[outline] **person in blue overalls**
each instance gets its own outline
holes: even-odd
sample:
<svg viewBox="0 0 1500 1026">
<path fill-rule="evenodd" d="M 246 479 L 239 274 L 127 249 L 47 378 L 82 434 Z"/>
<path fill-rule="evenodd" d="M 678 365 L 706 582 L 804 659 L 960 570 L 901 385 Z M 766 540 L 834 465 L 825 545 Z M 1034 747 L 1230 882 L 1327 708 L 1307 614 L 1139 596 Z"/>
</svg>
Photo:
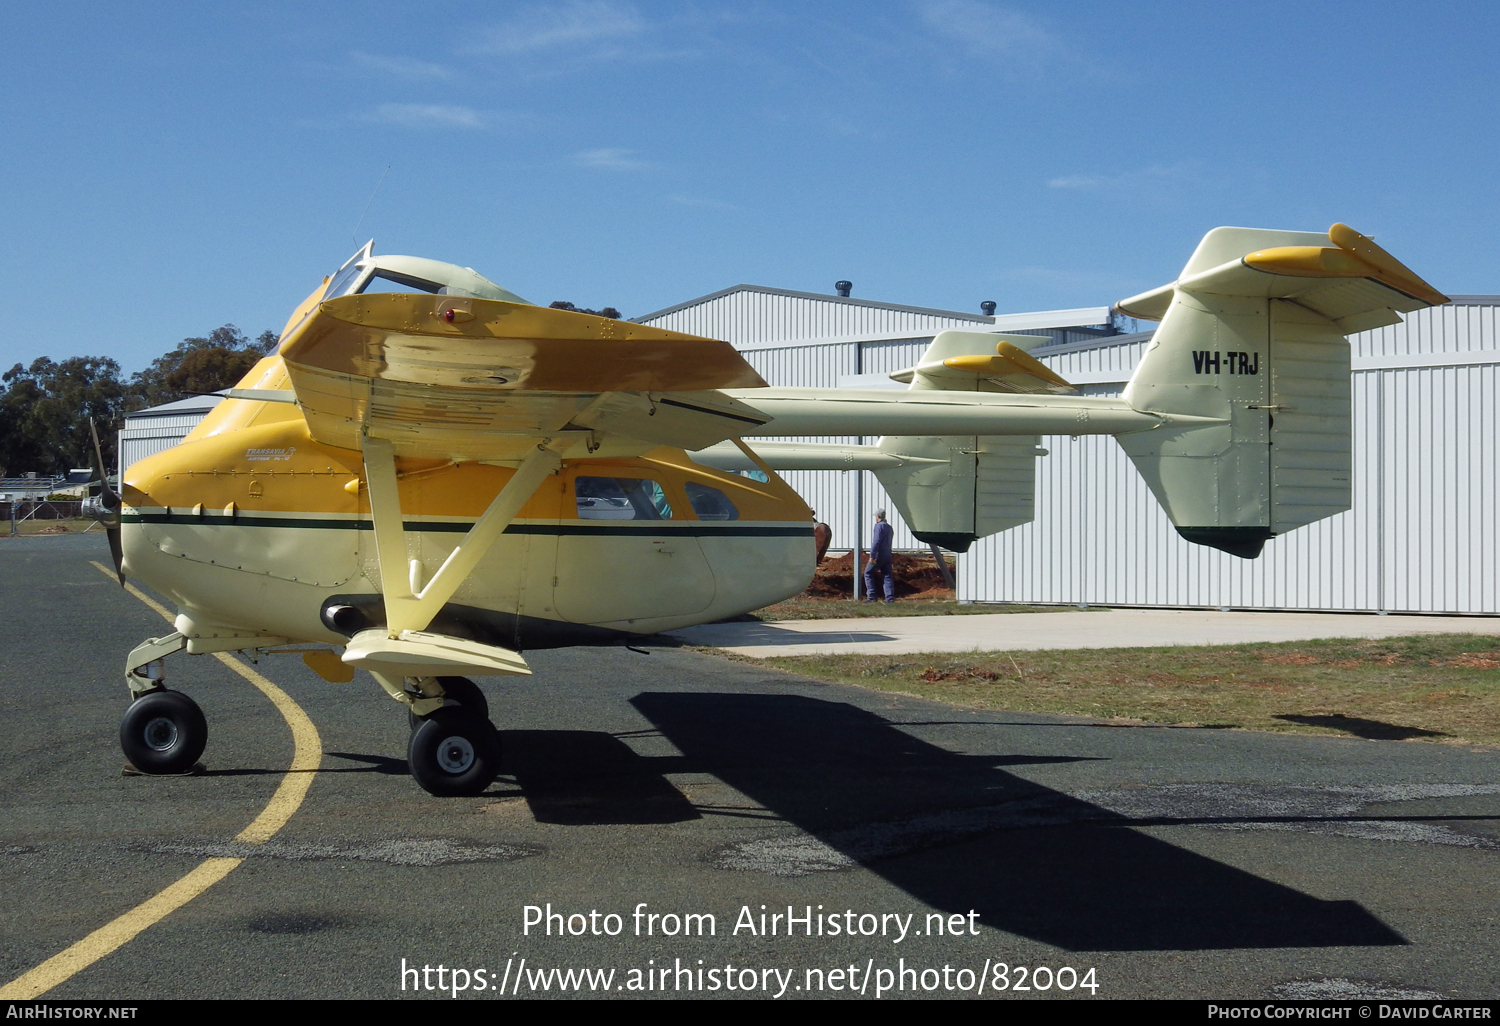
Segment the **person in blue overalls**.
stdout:
<svg viewBox="0 0 1500 1026">
<path fill-rule="evenodd" d="M 884 508 L 876 510 L 869 558 L 864 569 L 865 601 L 874 601 L 876 590 L 875 576 L 878 572 L 883 578 L 884 601 L 889 604 L 895 602 L 895 584 L 892 553 L 893 529 L 886 521 Z"/>
</svg>

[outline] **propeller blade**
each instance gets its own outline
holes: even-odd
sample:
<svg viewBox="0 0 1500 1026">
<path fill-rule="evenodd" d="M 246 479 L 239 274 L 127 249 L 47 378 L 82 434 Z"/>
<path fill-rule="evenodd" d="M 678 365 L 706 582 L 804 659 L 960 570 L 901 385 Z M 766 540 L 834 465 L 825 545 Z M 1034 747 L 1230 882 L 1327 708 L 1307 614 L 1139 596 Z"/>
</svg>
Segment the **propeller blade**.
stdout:
<svg viewBox="0 0 1500 1026">
<path fill-rule="evenodd" d="M 123 588 L 125 582 L 125 576 L 123 572 L 123 551 L 119 523 L 117 521 L 111 524 L 107 524 L 105 529 L 112 558 L 119 582 Z"/>
<path fill-rule="evenodd" d="M 93 469 L 100 479 L 101 485 L 101 498 L 106 509 L 116 512 L 120 505 L 120 498 L 113 490 L 109 484 L 102 456 L 102 451 L 96 426 L 93 418 L 89 418 L 89 424 L 92 438 L 93 450 Z"/>
<path fill-rule="evenodd" d="M 89 423 L 93 446 L 93 470 L 99 477 L 101 483 L 100 502 L 104 510 L 113 516 L 99 518 L 104 524 L 110 550 L 119 582 L 123 588 L 125 577 L 123 571 L 123 550 L 120 532 L 119 511 L 121 504 L 120 496 L 110 487 L 102 456 L 102 450 L 94 419 L 89 417 Z"/>
</svg>

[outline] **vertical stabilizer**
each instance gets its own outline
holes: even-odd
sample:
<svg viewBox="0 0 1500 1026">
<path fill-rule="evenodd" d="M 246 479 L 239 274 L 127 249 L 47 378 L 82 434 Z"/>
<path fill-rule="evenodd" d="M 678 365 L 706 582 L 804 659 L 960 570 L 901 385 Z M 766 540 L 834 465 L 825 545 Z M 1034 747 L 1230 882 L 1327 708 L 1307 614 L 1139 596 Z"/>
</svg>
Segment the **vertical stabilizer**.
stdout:
<svg viewBox="0 0 1500 1026">
<path fill-rule="evenodd" d="M 1122 314 L 1162 321 L 1122 396 L 1134 409 L 1168 415 L 1159 428 L 1116 436 L 1184 539 L 1253 559 L 1271 537 L 1350 508 L 1352 459 L 1349 333 L 1399 321 L 1400 314 L 1448 300 L 1367 239 L 1339 224 L 1328 234 L 1219 227 L 1204 237 L 1177 282 L 1116 304 Z"/>
</svg>

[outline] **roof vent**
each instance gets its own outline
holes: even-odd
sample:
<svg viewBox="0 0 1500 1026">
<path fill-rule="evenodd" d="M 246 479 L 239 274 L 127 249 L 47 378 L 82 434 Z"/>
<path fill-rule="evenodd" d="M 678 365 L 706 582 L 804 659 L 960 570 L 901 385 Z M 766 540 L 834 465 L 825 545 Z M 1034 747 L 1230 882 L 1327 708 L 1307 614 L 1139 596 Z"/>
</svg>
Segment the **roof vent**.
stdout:
<svg viewBox="0 0 1500 1026">
<path fill-rule="evenodd" d="M 982 311 L 985 316 L 994 317 L 997 306 L 995 301 L 988 300 L 981 302 L 980 306 Z"/>
<path fill-rule="evenodd" d="M 835 289 L 838 296 L 846 298 L 850 297 L 852 286 L 852 282 L 845 280 L 841 280 L 835 283 Z"/>
</svg>

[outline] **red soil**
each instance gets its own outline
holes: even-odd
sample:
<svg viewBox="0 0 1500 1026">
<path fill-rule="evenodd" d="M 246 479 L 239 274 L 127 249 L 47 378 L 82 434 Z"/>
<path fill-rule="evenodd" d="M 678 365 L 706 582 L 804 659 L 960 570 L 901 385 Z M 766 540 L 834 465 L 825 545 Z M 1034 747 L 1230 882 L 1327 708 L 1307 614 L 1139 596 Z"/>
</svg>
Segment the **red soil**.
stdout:
<svg viewBox="0 0 1500 1026">
<path fill-rule="evenodd" d="M 954 594 L 945 585 L 934 560 L 930 555 L 910 555 L 896 552 L 893 557 L 897 598 L 945 599 L 952 600 Z M 800 598 L 827 600 L 848 599 L 852 597 L 851 555 L 824 558 L 812 582 Z M 861 553 L 861 568 L 868 561 L 867 554 Z M 949 570 L 953 573 L 954 562 L 949 558 Z"/>
</svg>

